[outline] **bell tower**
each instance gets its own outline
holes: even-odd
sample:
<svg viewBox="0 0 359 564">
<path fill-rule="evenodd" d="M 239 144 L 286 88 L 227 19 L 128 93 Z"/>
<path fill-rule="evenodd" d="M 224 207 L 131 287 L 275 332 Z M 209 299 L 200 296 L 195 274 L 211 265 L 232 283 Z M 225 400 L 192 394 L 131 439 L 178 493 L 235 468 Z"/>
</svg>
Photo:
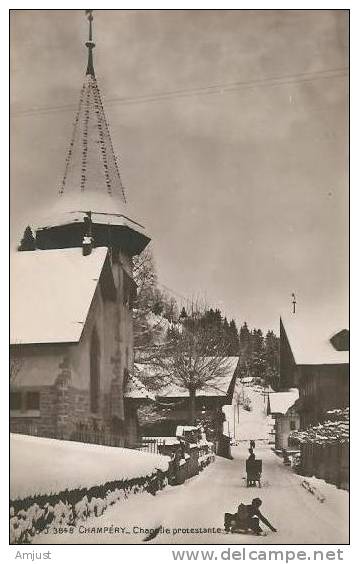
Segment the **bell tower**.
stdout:
<svg viewBox="0 0 359 564">
<path fill-rule="evenodd" d="M 66 156 L 63 176 L 58 191 L 58 195 L 53 208 L 49 210 L 48 216 L 37 227 L 35 231 L 36 249 L 57 249 L 84 246 L 84 254 L 89 254 L 92 247 L 110 247 L 115 254 L 120 252 L 129 258 L 140 253 L 150 241 L 143 226 L 130 217 L 124 189 L 121 178 L 117 159 L 114 150 L 98 84 L 95 76 L 93 52 L 95 45 L 93 38 L 93 17 L 92 10 L 86 10 L 89 26 L 89 35 L 85 45 L 88 51 L 86 72 L 74 121 L 72 134 Z"/>
</svg>

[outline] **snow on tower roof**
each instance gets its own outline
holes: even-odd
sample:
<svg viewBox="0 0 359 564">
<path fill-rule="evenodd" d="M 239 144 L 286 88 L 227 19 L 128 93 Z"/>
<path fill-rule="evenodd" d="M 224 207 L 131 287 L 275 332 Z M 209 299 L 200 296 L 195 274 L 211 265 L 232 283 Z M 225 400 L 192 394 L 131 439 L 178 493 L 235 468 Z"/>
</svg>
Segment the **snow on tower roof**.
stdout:
<svg viewBox="0 0 359 564">
<path fill-rule="evenodd" d="M 88 49 L 88 64 L 73 125 L 73 129 L 67 152 L 62 180 L 58 189 L 58 196 L 53 207 L 38 212 L 33 224 L 39 229 L 83 221 L 83 213 L 92 212 L 92 222 L 118 226 L 124 226 L 145 235 L 143 226 L 132 219 L 135 215 L 126 202 L 125 193 L 120 174 L 119 166 L 112 142 L 109 128 L 101 98 L 99 87 L 95 76 L 92 51 L 96 44 L 92 41 L 92 22 L 93 18 L 92 13 L 89 17 L 89 41 L 85 42 Z"/>
<path fill-rule="evenodd" d="M 333 336 L 346 327 L 346 321 L 334 316 L 333 312 L 301 312 L 300 310 L 293 314 L 280 316 L 295 361 L 297 365 L 349 364 L 349 351 L 337 351 L 330 341 Z"/>
<path fill-rule="evenodd" d="M 15 252 L 11 258 L 11 290 L 10 317 L 11 321 L 10 334 L 10 340 L 12 344 L 79 342 L 88 313 L 108 252 L 107 248 L 95 248 L 89 256 L 83 256 L 81 248 Z"/>
<path fill-rule="evenodd" d="M 293 406 L 295 402 L 299 397 L 299 392 L 297 388 L 293 388 L 288 391 L 271 393 L 270 396 L 270 409 L 272 414 L 277 414 L 275 413 L 283 414 L 287 413 L 288 409 Z"/>
</svg>

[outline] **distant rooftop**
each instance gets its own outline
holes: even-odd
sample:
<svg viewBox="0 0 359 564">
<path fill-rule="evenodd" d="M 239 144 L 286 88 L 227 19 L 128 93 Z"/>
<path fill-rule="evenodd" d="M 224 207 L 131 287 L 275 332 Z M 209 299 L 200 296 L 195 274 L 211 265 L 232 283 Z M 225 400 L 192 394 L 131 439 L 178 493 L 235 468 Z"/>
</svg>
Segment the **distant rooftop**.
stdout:
<svg viewBox="0 0 359 564">
<path fill-rule="evenodd" d="M 147 389 L 138 378 L 131 374 L 130 374 L 127 382 L 125 391 L 124 396 L 125 398 L 136 399 L 148 399 L 154 401 L 155 399 L 155 394 Z"/>
<path fill-rule="evenodd" d="M 283 392 L 270 393 L 270 409 L 272 414 L 277 414 L 275 413 L 283 414 L 287 413 L 288 409 L 293 406 L 295 402 L 299 397 L 299 392 L 297 388 L 292 388 L 291 390 Z"/>
</svg>

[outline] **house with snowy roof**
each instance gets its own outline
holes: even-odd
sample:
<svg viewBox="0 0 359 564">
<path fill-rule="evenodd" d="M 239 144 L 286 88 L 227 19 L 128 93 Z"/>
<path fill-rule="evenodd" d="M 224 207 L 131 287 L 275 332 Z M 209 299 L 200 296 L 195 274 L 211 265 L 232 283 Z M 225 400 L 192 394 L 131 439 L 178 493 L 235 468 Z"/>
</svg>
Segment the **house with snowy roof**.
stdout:
<svg viewBox="0 0 359 564">
<path fill-rule="evenodd" d="M 275 448 L 279 450 L 286 449 L 288 448 L 288 440 L 290 433 L 298 429 L 299 429 L 300 423 L 299 415 L 296 409 L 295 404 L 299 396 L 298 388 L 293 388 L 283 392 L 274 392 L 270 394 L 268 411 L 275 421 L 274 429 L 275 435 Z"/>
<path fill-rule="evenodd" d="M 281 389 L 297 386 L 299 390 L 299 397 L 295 406 L 300 415 L 300 424 L 302 430 L 311 425 L 320 423 L 328 410 L 339 408 L 346 408 L 349 404 L 349 332 L 344 322 L 335 318 L 335 314 L 326 313 L 298 312 L 283 316 L 280 320 L 280 379 Z"/>
<path fill-rule="evenodd" d="M 152 399 L 147 391 L 133 375 L 132 307 L 136 292 L 131 260 L 144 249 L 150 240 L 143 226 L 135 220 L 129 211 L 93 65 L 92 16 L 90 12 L 87 68 L 65 164 L 63 178 L 53 204 L 42 217 L 34 219 L 32 230 L 28 228 L 18 249 L 11 258 L 11 315 L 10 412 L 11 431 L 42 436 L 132 446 L 138 441 L 137 405 Z"/>
</svg>

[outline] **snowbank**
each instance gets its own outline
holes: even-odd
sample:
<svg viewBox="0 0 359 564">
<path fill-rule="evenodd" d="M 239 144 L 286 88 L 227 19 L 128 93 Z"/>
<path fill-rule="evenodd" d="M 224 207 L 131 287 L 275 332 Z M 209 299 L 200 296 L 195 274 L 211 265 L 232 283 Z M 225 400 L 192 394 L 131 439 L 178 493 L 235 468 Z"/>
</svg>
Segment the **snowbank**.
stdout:
<svg viewBox="0 0 359 564">
<path fill-rule="evenodd" d="M 26 497 L 60 492 L 66 489 L 86 488 L 112 481 L 150 476 L 158 469 L 164 471 L 168 469 L 168 457 L 122 448 L 88 444 L 35 437 L 15 434 L 11 434 L 10 446 L 11 450 L 10 485 L 10 499 L 22 499 Z"/>
</svg>

